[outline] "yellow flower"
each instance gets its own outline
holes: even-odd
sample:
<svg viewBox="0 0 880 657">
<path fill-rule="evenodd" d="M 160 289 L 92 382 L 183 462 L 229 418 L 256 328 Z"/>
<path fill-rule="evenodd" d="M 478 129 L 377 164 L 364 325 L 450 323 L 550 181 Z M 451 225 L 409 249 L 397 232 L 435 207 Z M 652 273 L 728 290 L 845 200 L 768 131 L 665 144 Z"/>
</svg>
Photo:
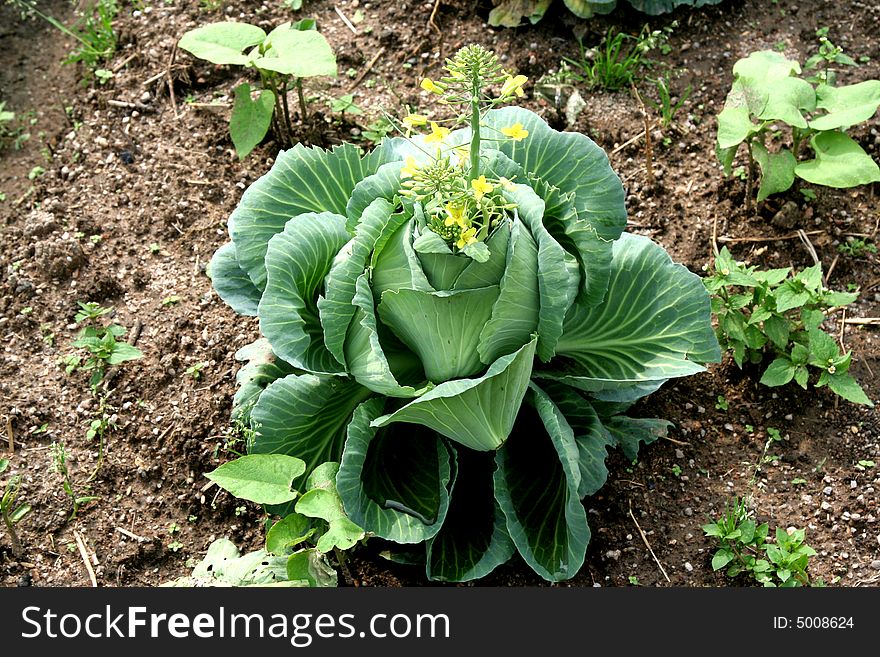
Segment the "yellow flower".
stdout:
<svg viewBox="0 0 880 657">
<path fill-rule="evenodd" d="M 484 195 L 490 193 L 494 190 L 494 186 L 491 183 L 487 182 L 485 176 L 481 175 L 479 178 L 471 181 L 471 185 L 474 191 L 474 195 L 477 201 L 481 200 Z"/>
<path fill-rule="evenodd" d="M 441 84 L 436 83 L 429 78 L 426 78 L 421 81 L 420 86 L 423 89 L 427 91 L 435 94 L 442 95 L 445 90 L 445 86 Z"/>
<path fill-rule="evenodd" d="M 411 129 L 416 127 L 423 126 L 427 125 L 427 117 L 423 115 L 417 114 L 410 114 L 403 118 L 403 123 L 406 127 Z"/>
<path fill-rule="evenodd" d="M 528 80 L 527 76 L 521 75 L 509 76 L 502 86 L 501 93 L 502 98 L 515 94 L 519 97 L 524 97 L 524 92 L 522 87 Z"/>
<path fill-rule="evenodd" d="M 456 244 L 457 248 L 461 249 L 470 244 L 477 242 L 476 235 L 476 227 L 471 227 L 461 232 L 460 236 Z"/>
<path fill-rule="evenodd" d="M 425 139 L 425 143 L 441 142 L 450 134 L 450 130 L 440 126 L 435 122 L 431 122 L 431 134 L 427 135 Z"/>
<path fill-rule="evenodd" d="M 516 141 L 520 141 L 527 137 L 530 133 L 525 129 L 521 123 L 514 123 L 512 126 L 501 128 L 501 132 L 508 137 Z"/>
<path fill-rule="evenodd" d="M 405 162 L 405 166 L 401 169 L 400 174 L 401 178 L 410 178 L 414 176 L 418 169 L 418 165 L 414 157 L 408 156 Z"/>
<path fill-rule="evenodd" d="M 456 224 L 463 228 L 467 227 L 467 220 L 464 214 L 466 209 L 462 206 L 458 206 L 448 202 L 445 207 L 447 213 L 447 217 L 444 222 L 445 226 L 452 226 Z"/>
</svg>

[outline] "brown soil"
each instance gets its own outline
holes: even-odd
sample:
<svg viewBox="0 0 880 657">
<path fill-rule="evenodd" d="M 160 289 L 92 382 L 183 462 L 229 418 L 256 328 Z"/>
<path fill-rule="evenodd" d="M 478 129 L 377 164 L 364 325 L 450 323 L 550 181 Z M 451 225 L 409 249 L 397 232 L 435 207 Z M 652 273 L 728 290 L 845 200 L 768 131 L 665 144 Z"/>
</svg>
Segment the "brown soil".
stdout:
<svg viewBox="0 0 880 657">
<path fill-rule="evenodd" d="M 121 43 L 108 67 L 115 76 L 104 85 L 78 82 L 85 71 L 59 63 L 74 44 L 42 21 L 20 21 L 12 6 L 0 3 L 0 98 L 23 117 L 31 139 L 0 152 L 0 231 L 0 328 L 5 346 L 0 371 L 0 411 L 15 445 L 11 471 L 23 475 L 21 498 L 35 509 L 19 526 L 26 556 L 15 559 L 5 533 L 0 536 L 0 582 L 4 585 L 90 585 L 75 537 L 81 535 L 100 585 L 154 585 L 184 574 L 215 537 L 227 536 L 247 550 L 260 545 L 262 511 L 205 485 L 204 473 L 233 455 L 229 419 L 238 349 L 257 337 L 257 322 L 235 316 L 213 292 L 203 268 L 216 248 L 226 241 L 225 222 L 245 187 L 267 170 L 278 147 L 269 140 L 241 163 L 233 153 L 226 126 L 231 91 L 245 74 L 175 53 L 175 42 L 187 29 L 228 16 L 269 27 L 294 17 L 278 3 L 223 2 L 220 10 L 200 12 L 198 2 L 155 2 L 149 12 L 125 5 L 114 24 Z M 710 568 L 712 545 L 699 528 L 735 495 L 745 495 L 771 426 L 787 438 L 769 452 L 779 458 L 762 469 L 752 490 L 756 514 L 774 527 L 806 527 L 808 543 L 818 551 L 810 572 L 837 586 L 878 585 L 880 561 L 879 468 L 857 468 L 859 460 L 879 461 L 877 413 L 836 399 L 826 391 L 758 387 L 759 369 L 740 371 L 728 359 L 699 376 L 669 384 L 635 408 L 636 414 L 673 420 L 670 438 L 643 450 L 635 465 L 615 454 L 607 486 L 587 502 L 593 537 L 584 567 L 572 585 L 716 586 L 732 583 Z M 805 228 L 836 289 L 855 282 L 863 292 L 847 316 L 880 316 L 877 257 L 838 256 L 837 244 L 854 234 L 875 236 L 878 220 L 876 185 L 846 191 L 822 190 L 811 204 L 794 191 L 747 213 L 742 181 L 724 179 L 713 154 L 715 119 L 730 84 L 732 62 L 755 50 L 779 47 L 802 62 L 815 48 L 814 30 L 823 25 L 851 57 L 870 57 L 869 63 L 840 73 L 845 83 L 880 77 L 879 9 L 874 3 L 744 0 L 652 20 L 652 29 L 678 21 L 662 64 L 677 72 L 675 90 L 694 87 L 673 128 L 661 133 L 652 125 L 654 184 L 647 184 L 643 140 L 622 146 L 643 129 L 638 103 L 631 94 L 580 90 L 588 105 L 572 127 L 554 102 L 530 96 L 524 103 L 558 128 L 581 129 L 605 148 L 627 189 L 632 231 L 652 236 L 695 272 L 708 262 L 713 238 L 775 237 L 729 244 L 736 257 L 766 267 L 812 265 L 811 255 L 791 232 Z M 500 52 L 506 66 L 537 79 L 577 52 L 576 33 L 591 45 L 612 23 L 636 33 L 645 17 L 633 12 L 583 23 L 560 11 L 533 27 L 499 31 L 484 24 L 490 2 L 440 1 L 434 28 L 428 24 L 434 2 L 309 1 L 301 15 L 313 16 L 338 53 L 341 78 L 326 85 L 309 85 L 320 114 L 300 136 L 324 145 L 357 137 L 383 111 L 397 113 L 428 104 L 416 85 L 419 77 L 436 73 L 443 57 L 467 42 L 479 42 Z M 97 407 L 83 372 L 67 375 L 56 360 L 71 351 L 78 299 L 115 306 L 115 322 L 140 332 L 138 344 L 146 357 L 117 368 L 108 400 L 118 426 L 109 433 L 103 463 L 92 482 L 85 481 L 97 465 L 98 446 L 84 436 Z M 383 561 L 375 541 L 355 552 L 349 565 L 357 585 L 420 585 L 425 577 L 416 569 Z M 842 339 L 856 354 L 852 371 L 872 398 L 880 396 L 880 356 L 875 327 L 848 325 Z M 65 443 L 78 490 L 100 498 L 83 507 L 75 520 L 50 456 L 52 441 Z M 494 585 L 542 585 L 525 565 L 514 560 L 480 583 Z M 327 108 L 327 98 L 345 93 L 357 81 L 355 100 L 366 113 L 341 123 Z M 880 142 L 877 117 L 851 132 L 876 159 Z M 50 0 L 40 6 L 68 24 L 73 19 L 69 2 Z M 342 23 L 333 5 L 350 17 L 363 13 L 355 35 Z M 789 200 L 797 206 L 786 222 L 770 221 Z M 29 181 L 28 173 L 39 164 L 46 174 Z M 185 370 L 204 362 L 198 381 Z M 715 407 L 720 395 L 730 405 L 727 411 Z"/>
</svg>

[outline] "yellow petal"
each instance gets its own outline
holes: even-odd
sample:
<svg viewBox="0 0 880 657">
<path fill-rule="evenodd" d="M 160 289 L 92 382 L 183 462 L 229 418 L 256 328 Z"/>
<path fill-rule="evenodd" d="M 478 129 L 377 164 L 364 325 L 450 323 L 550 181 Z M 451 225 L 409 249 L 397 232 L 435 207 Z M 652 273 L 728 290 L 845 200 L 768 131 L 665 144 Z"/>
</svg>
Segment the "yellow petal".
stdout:
<svg viewBox="0 0 880 657">
<path fill-rule="evenodd" d="M 412 128 L 427 125 L 427 117 L 423 115 L 417 114 L 410 114 L 403 118 L 403 122 L 407 127 Z"/>
</svg>

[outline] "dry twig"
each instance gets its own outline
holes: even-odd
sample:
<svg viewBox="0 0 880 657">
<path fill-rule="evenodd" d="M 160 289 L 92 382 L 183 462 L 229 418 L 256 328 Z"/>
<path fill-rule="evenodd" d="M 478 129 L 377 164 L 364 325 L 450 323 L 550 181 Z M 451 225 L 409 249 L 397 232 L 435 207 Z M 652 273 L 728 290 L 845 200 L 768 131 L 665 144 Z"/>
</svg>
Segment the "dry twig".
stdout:
<svg viewBox="0 0 880 657">
<path fill-rule="evenodd" d="M 343 13 L 338 6 L 334 6 L 335 11 L 342 21 L 346 26 L 354 35 L 358 35 L 358 31 L 352 23 Z"/>
<path fill-rule="evenodd" d="M 633 93 L 641 108 L 643 118 L 644 126 L 645 149 L 644 149 L 646 164 L 646 177 L 648 185 L 653 185 L 654 181 L 652 145 L 650 131 L 651 130 L 650 117 L 646 107 L 635 85 L 633 83 L 632 88 Z"/>
<path fill-rule="evenodd" d="M 85 564 L 92 586 L 93 587 L 98 587 L 94 570 L 91 563 L 89 554 L 87 550 L 83 538 L 75 529 L 73 532 L 76 543 L 84 564 Z M 92 558 L 97 562 L 96 556 Z"/>
<path fill-rule="evenodd" d="M 8 444 L 8 451 L 10 456 L 14 455 L 15 451 L 14 444 L 14 435 L 11 417 L 6 416 L 6 428 Z"/>
<path fill-rule="evenodd" d="M 348 88 L 347 92 L 353 91 L 360 83 L 373 67 L 378 60 L 385 52 L 385 46 L 382 46 L 369 61 L 365 67 L 361 70 Z"/>
<path fill-rule="evenodd" d="M 809 253 L 813 259 L 815 265 L 820 263 L 819 258 L 815 249 L 812 243 L 809 239 L 807 235 L 802 229 L 798 229 L 797 235 L 806 248 Z"/>
<path fill-rule="evenodd" d="M 635 525 L 639 533 L 642 540 L 648 549 L 653 558 L 654 559 L 667 582 L 671 582 L 671 581 L 662 564 L 657 557 L 648 541 L 645 533 L 639 525 L 634 515 L 630 505 L 629 514 Z"/>
<path fill-rule="evenodd" d="M 723 236 L 717 238 L 717 242 L 728 243 L 751 242 L 770 242 L 787 240 L 800 238 L 799 233 L 795 233 L 783 236 L 765 237 L 750 237 L 734 238 Z M 805 236 L 822 234 L 824 232 L 820 230 L 803 232 Z"/>
</svg>

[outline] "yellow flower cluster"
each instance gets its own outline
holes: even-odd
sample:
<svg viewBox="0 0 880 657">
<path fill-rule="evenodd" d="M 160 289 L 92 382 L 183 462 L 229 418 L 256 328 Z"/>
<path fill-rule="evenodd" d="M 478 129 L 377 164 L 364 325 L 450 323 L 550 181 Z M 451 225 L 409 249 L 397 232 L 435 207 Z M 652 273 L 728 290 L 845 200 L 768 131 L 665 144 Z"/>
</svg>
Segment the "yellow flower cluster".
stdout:
<svg viewBox="0 0 880 657">
<path fill-rule="evenodd" d="M 477 231 L 476 227 L 472 226 L 469 218 L 466 213 L 466 206 L 449 203 L 445 207 L 447 215 L 444 224 L 448 227 L 455 225 L 459 227 L 461 231 L 458 239 L 456 243 L 456 247 L 461 249 L 470 244 L 477 242 L 476 235 Z"/>
</svg>

